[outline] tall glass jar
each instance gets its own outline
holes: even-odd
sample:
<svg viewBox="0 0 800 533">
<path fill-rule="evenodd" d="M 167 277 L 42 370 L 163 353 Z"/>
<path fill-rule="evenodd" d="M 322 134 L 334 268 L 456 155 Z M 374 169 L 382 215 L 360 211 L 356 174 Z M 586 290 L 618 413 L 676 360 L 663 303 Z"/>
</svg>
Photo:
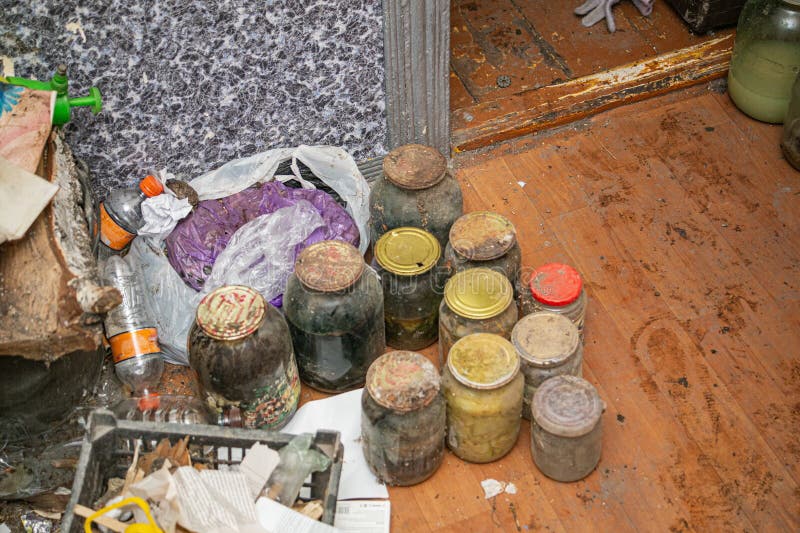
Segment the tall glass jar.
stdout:
<svg viewBox="0 0 800 533">
<path fill-rule="evenodd" d="M 559 263 L 549 263 L 538 268 L 532 273 L 529 283 L 522 288 L 519 297 L 520 311 L 523 316 L 534 312 L 548 311 L 563 315 L 571 320 L 577 327 L 583 340 L 586 309 L 588 301 L 580 274 L 571 266 Z"/>
<path fill-rule="evenodd" d="M 458 273 L 449 279 L 445 287 L 443 300 L 440 306 L 439 317 L 439 357 L 440 367 L 444 365 L 451 347 L 460 339 L 474 333 L 494 333 L 509 340 L 513 328 L 518 318 L 518 309 L 513 303 L 513 290 L 511 284 L 505 276 L 496 271 L 485 268 L 471 268 Z"/>
<path fill-rule="evenodd" d="M 284 311 L 288 322 L 302 380 L 314 388 L 327 392 L 339 392 L 363 386 L 369 365 L 385 351 L 385 338 L 383 318 L 383 294 L 378 276 L 372 269 L 366 266 L 358 250 L 348 243 L 340 241 L 323 241 L 305 248 L 297 258 L 294 272 L 289 278 L 283 300 Z"/>
<path fill-rule="evenodd" d="M 450 230 L 448 243 L 445 249 L 445 261 L 453 273 L 476 267 L 483 267 L 495 270 L 506 276 L 512 284 L 516 288 L 521 268 L 521 252 L 517 241 L 515 227 L 505 216 L 489 211 L 479 211 L 465 214 L 454 223 Z"/>
<path fill-rule="evenodd" d="M 210 404 L 219 411 L 236 405 L 240 408 L 243 427 L 279 430 L 287 423 L 297 408 L 300 391 L 300 384 L 288 326 L 282 314 L 253 289 L 245 286 L 223 286 L 206 295 L 198 306 L 195 322 L 190 330 L 188 340 L 189 361 L 206 393 Z"/>
<path fill-rule="evenodd" d="M 509 341 L 495 334 L 472 334 L 458 341 L 452 348 L 442 375 L 442 384 L 447 405 L 447 445 L 459 457 L 470 462 L 483 463 L 500 459 L 514 447 L 519 434 L 523 396 L 524 379 L 519 370 L 520 366 L 519 357 Z"/>
<path fill-rule="evenodd" d="M 441 250 L 438 240 L 430 233 L 419 228 L 403 227 L 391 230 L 383 235 L 375 244 L 373 265 L 379 274 L 383 288 L 386 341 L 390 346 L 400 349 L 415 350 L 431 345 L 438 337 L 439 306 L 442 299 L 442 288 L 439 281 L 440 277 L 437 267 L 441 257 Z"/>
<path fill-rule="evenodd" d="M 406 486 L 420 483 L 432 475 L 439 467 L 443 458 L 446 421 L 445 399 L 440 390 L 440 378 L 435 366 L 420 354 L 408 351 L 394 351 L 384 355 L 374 362 L 368 371 L 365 389 L 362 395 L 361 442 L 367 464 L 378 479 L 390 485 Z"/>
<path fill-rule="evenodd" d="M 463 199 L 459 183 L 448 173 L 446 158 L 434 148 L 416 144 L 400 146 L 388 153 L 383 162 L 384 179 L 380 179 L 373 185 L 370 195 L 370 227 L 373 246 L 385 232 L 398 227 L 418 227 L 430 232 L 438 239 L 442 248 L 446 245 L 450 228 L 463 211 Z"/>
<path fill-rule="evenodd" d="M 800 75 L 798 75 L 792 87 L 792 94 L 785 121 L 782 136 L 781 145 L 784 155 L 788 162 L 797 169 L 800 170 Z"/>
<path fill-rule="evenodd" d="M 800 0 L 748 0 L 745 4 L 739 18 L 728 78 L 728 90 L 733 101 L 740 110 L 755 119 L 771 123 L 783 123 L 789 103 L 792 85 L 800 69 Z"/>
</svg>

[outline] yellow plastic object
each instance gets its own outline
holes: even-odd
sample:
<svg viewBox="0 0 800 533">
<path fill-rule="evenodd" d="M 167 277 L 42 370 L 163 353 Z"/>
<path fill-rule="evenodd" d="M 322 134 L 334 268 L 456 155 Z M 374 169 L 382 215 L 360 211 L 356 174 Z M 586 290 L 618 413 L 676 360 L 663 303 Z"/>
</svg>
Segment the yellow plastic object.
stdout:
<svg viewBox="0 0 800 533">
<path fill-rule="evenodd" d="M 136 497 L 129 497 L 109 506 L 102 508 L 86 518 L 84 529 L 85 533 L 92 533 L 91 525 L 99 517 L 112 510 L 132 504 L 139 506 L 144 512 L 148 519 L 149 523 L 145 524 L 139 523 L 132 524 L 124 529 L 125 533 L 165 533 L 157 525 L 151 514 L 149 506 L 142 498 Z"/>
</svg>

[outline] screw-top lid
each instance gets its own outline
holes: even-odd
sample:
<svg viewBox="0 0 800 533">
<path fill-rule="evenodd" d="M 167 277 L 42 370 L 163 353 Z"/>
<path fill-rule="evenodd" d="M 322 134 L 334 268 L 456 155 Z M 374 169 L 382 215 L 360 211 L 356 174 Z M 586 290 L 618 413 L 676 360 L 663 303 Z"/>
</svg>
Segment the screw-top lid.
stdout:
<svg viewBox="0 0 800 533">
<path fill-rule="evenodd" d="M 375 245 L 375 259 L 382 268 L 394 274 L 407 276 L 420 274 L 432 269 L 439 259 L 441 254 L 441 248 L 437 239 L 430 233 L 422 229 L 413 227 L 402 227 L 391 230 L 382 236 Z"/>
<path fill-rule="evenodd" d="M 147 175 L 144 179 L 142 179 L 139 185 L 140 190 L 148 197 L 153 197 L 162 194 L 164 190 L 163 186 L 159 180 L 155 177 L 151 175 Z"/>
<path fill-rule="evenodd" d="M 353 285 L 360 277 L 364 271 L 365 265 L 363 258 L 358 250 L 348 242 L 330 240 L 316 243 L 304 249 L 299 255 L 295 264 L 295 274 L 302 284 L 312 289 L 324 292 L 332 292 L 341 291 Z"/>
<path fill-rule="evenodd" d="M 366 378 L 366 387 L 369 394 L 378 404 L 395 411 L 406 412 L 419 409 L 429 404 L 436 396 L 440 387 L 440 377 L 434 365 L 425 357 L 418 353 L 410 351 L 393 351 L 383 355 L 374 361 L 368 370 Z"/>
<path fill-rule="evenodd" d="M 456 220 L 449 232 L 449 241 L 454 250 L 462 256 L 470 260 L 486 261 L 499 257 L 508 252 L 514 245 L 516 241 L 516 231 L 514 225 L 505 217 L 497 213 L 486 211 L 479 211 L 465 214 Z"/>
<path fill-rule="evenodd" d="M 560 375 L 547 380 L 538 387 L 532 401 L 532 416 L 536 423 L 545 430 L 553 434 L 565 437 L 577 437 L 585 434 L 592 430 L 599 420 L 605 407 L 596 390 L 592 384 L 580 377 L 568 375 Z"/>
<path fill-rule="evenodd" d="M 435 148 L 418 144 L 408 144 L 394 149 L 385 156 L 383 163 L 383 170 L 387 179 L 401 188 L 416 190 L 431 187 L 443 179 L 446 171 L 447 165 L 445 157 Z"/>
<path fill-rule="evenodd" d="M 493 389 L 498 388 L 510 382 L 518 373 L 520 366 L 520 360 L 512 344 L 504 338 L 498 335 L 486 333 L 475 333 L 464 337 L 456 342 L 449 351 L 447 361 L 448 369 L 456 380 L 469 387 L 477 389 Z"/>
<path fill-rule="evenodd" d="M 572 303 L 579 297 L 583 287 L 583 283 L 580 274 L 571 266 L 559 263 L 550 263 L 537 268 L 532 274 L 529 285 L 532 294 L 535 299 L 546 305 L 562 306 Z"/>
<path fill-rule="evenodd" d="M 500 273 L 487 268 L 472 268 L 460 272 L 451 277 L 445 287 L 444 300 L 449 308 L 459 315 L 471 319 L 484 319 L 496 316 L 503 312 L 511 303 L 513 299 L 513 289 L 508 279 Z"/>
<path fill-rule="evenodd" d="M 210 337 L 220 340 L 236 340 L 252 334 L 262 323 L 266 310 L 266 303 L 263 297 L 252 288 L 239 285 L 222 286 L 203 297 L 198 307 L 196 315 L 196 321 L 199 327 Z"/>
<path fill-rule="evenodd" d="M 574 323 L 564 316 L 550 312 L 535 312 L 524 317 L 512 328 L 511 341 L 522 359 L 536 366 L 545 367 L 559 365 L 571 356 L 578 348 L 580 341 L 580 334 Z"/>
</svg>

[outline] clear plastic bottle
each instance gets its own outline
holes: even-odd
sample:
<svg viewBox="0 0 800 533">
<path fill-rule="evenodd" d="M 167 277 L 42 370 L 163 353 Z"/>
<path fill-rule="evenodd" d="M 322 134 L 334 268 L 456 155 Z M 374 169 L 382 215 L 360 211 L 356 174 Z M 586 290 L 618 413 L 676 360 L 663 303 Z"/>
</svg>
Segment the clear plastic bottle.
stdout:
<svg viewBox="0 0 800 533">
<path fill-rule="evenodd" d="M 164 191 L 163 186 L 159 180 L 152 175 L 148 175 L 139 184 L 137 188 L 112 190 L 106 200 L 99 205 L 99 235 L 99 248 L 98 255 L 103 259 L 111 255 L 120 253 L 128 246 L 144 223 L 141 210 L 141 205 L 147 198 L 159 195 Z"/>
<path fill-rule="evenodd" d="M 113 286 L 119 290 L 123 298 L 122 304 L 107 313 L 104 323 L 107 337 L 110 343 L 117 377 L 132 390 L 134 395 L 145 395 L 155 391 L 163 371 L 163 362 L 156 329 L 147 309 L 142 288 L 138 278 L 124 259 L 118 256 L 110 256 L 104 264 L 103 277 L 106 284 Z"/>
</svg>

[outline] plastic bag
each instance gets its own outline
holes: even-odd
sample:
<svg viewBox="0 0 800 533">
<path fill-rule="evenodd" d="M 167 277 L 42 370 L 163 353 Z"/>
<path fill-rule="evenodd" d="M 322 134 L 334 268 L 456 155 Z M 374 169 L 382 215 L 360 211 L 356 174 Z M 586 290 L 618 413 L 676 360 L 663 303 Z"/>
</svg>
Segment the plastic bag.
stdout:
<svg viewBox="0 0 800 533">
<path fill-rule="evenodd" d="M 280 461 L 267 482 L 267 496 L 284 505 L 290 507 L 295 503 L 304 481 L 311 473 L 325 471 L 331 464 L 331 459 L 319 451 L 310 448 L 313 438 L 311 434 L 305 433 L 296 436 L 285 446 L 279 450 Z"/>
</svg>

